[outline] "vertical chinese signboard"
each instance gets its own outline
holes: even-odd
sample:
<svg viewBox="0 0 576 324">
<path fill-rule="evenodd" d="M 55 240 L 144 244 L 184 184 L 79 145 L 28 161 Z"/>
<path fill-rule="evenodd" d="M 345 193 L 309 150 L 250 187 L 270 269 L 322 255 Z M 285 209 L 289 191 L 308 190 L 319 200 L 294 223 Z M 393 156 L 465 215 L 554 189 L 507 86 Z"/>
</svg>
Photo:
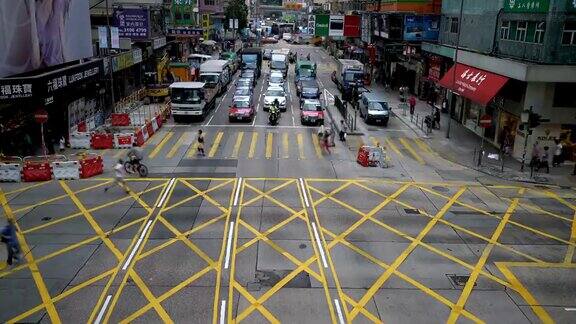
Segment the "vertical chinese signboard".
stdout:
<svg viewBox="0 0 576 324">
<path fill-rule="evenodd" d="M 149 36 L 149 17 L 147 9 L 116 9 L 114 12 L 114 24 L 119 30 L 119 36 L 123 38 L 138 39 L 147 39 Z"/>
<path fill-rule="evenodd" d="M 348 37 L 360 37 L 361 35 L 361 17 L 356 15 L 346 15 L 344 18 L 344 27 L 343 36 Z"/>
<path fill-rule="evenodd" d="M 550 5 L 550 0 L 505 0 L 504 5 L 504 12 L 521 12 L 542 13 L 548 13 Z M 569 0 L 570 3 L 573 0 Z"/>
<path fill-rule="evenodd" d="M 328 15 L 316 15 L 315 19 L 315 35 L 318 36 L 328 36 L 329 32 L 329 28 L 330 16 Z"/>
</svg>

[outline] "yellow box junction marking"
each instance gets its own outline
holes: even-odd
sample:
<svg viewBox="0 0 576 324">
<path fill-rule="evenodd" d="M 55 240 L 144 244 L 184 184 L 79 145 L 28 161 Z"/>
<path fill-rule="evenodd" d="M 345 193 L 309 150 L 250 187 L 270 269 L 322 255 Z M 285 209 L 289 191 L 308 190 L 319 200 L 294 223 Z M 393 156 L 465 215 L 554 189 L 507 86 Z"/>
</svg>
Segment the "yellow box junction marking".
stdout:
<svg viewBox="0 0 576 324">
<path fill-rule="evenodd" d="M 221 131 L 219 132 L 218 132 L 214 141 L 208 154 L 209 159 L 210 158 L 213 158 L 215 155 L 219 147 L 223 136 L 223 132 Z"/>
<path fill-rule="evenodd" d="M 168 142 L 173 135 L 173 133 L 168 131 L 159 143 L 149 155 L 149 158 L 152 159 L 156 157 L 156 156 L 167 142 Z"/>
<path fill-rule="evenodd" d="M 239 151 L 243 140 L 244 134 L 244 132 L 239 132 L 237 135 L 237 136 L 233 150 L 231 157 L 234 158 L 238 158 L 239 154 Z"/>
<path fill-rule="evenodd" d="M 255 132 L 251 134 L 253 135 L 252 136 L 249 151 L 248 157 L 249 159 L 253 159 L 254 157 L 256 147 L 258 138 L 258 134 L 259 133 Z"/>
</svg>

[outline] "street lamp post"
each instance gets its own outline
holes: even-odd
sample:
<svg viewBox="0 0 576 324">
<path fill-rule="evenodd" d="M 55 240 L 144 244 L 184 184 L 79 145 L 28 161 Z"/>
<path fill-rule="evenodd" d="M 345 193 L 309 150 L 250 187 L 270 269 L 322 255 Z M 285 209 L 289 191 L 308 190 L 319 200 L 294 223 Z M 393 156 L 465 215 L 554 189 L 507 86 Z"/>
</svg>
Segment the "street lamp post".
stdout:
<svg viewBox="0 0 576 324">
<path fill-rule="evenodd" d="M 450 138 L 450 132 L 452 116 L 452 112 L 453 100 L 455 100 L 455 92 L 454 92 L 456 76 L 456 69 L 458 60 L 458 56 L 460 41 L 461 30 L 463 25 L 462 23 L 463 11 L 464 0 L 460 0 L 460 6 L 458 22 L 457 39 L 455 49 L 454 57 L 454 61 L 452 83 L 452 99 L 450 103 L 450 107 L 448 109 L 448 122 L 446 134 L 446 138 Z"/>
<path fill-rule="evenodd" d="M 115 109 L 114 82 L 113 79 L 113 68 L 111 51 L 112 49 L 112 39 L 110 21 L 109 5 L 109 1 L 107 0 L 105 1 L 106 11 L 107 32 L 108 46 L 109 44 L 108 55 L 108 63 L 110 82 L 111 93 L 112 107 L 113 112 L 116 112 Z"/>
</svg>

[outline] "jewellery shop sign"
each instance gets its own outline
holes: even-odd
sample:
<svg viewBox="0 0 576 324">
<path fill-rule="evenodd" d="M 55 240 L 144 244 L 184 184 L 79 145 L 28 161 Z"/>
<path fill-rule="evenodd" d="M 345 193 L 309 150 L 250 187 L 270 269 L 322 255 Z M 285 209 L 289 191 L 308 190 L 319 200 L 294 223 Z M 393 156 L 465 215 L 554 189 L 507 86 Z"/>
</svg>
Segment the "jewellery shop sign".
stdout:
<svg viewBox="0 0 576 324">
<path fill-rule="evenodd" d="M 51 96 L 67 89 L 73 86 L 101 78 L 103 74 L 103 65 L 102 60 L 87 62 L 89 63 L 80 64 L 35 76 L 16 78 L 8 78 L 0 79 L 0 102 L 9 102 L 17 100 L 28 99 L 39 99 L 46 96 Z"/>
</svg>

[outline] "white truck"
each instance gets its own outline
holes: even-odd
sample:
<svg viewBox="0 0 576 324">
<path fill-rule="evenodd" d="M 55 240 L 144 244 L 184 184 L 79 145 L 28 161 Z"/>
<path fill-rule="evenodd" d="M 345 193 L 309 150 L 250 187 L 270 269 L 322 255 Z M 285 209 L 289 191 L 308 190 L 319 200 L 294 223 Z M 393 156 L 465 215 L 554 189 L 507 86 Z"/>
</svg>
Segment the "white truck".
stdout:
<svg viewBox="0 0 576 324">
<path fill-rule="evenodd" d="M 224 93 L 227 89 L 227 87 L 231 80 L 232 79 L 231 64 L 228 60 L 208 60 L 200 65 L 200 72 L 199 81 L 205 83 L 207 88 L 213 88 L 217 90 L 216 93 L 219 94 Z"/>
<path fill-rule="evenodd" d="M 364 69 L 364 65 L 360 62 L 356 60 L 344 59 L 339 59 L 337 62 L 337 69 L 334 73 L 332 78 L 341 92 L 343 97 L 348 97 L 352 93 L 352 89 L 356 86 L 361 87 L 364 85 L 364 80 L 365 74 Z"/>
<path fill-rule="evenodd" d="M 204 119 L 208 115 L 209 111 L 215 107 L 216 97 L 218 96 L 217 89 L 209 87 L 203 82 L 177 82 L 170 85 L 171 110 L 175 122 L 183 122 L 187 117 Z"/>
<path fill-rule="evenodd" d="M 288 58 L 290 51 L 289 49 L 276 49 L 278 50 L 273 50 L 271 57 L 270 64 L 270 69 L 272 70 L 276 70 L 281 71 L 284 77 L 286 77 L 288 71 L 289 61 L 288 63 Z"/>
</svg>

